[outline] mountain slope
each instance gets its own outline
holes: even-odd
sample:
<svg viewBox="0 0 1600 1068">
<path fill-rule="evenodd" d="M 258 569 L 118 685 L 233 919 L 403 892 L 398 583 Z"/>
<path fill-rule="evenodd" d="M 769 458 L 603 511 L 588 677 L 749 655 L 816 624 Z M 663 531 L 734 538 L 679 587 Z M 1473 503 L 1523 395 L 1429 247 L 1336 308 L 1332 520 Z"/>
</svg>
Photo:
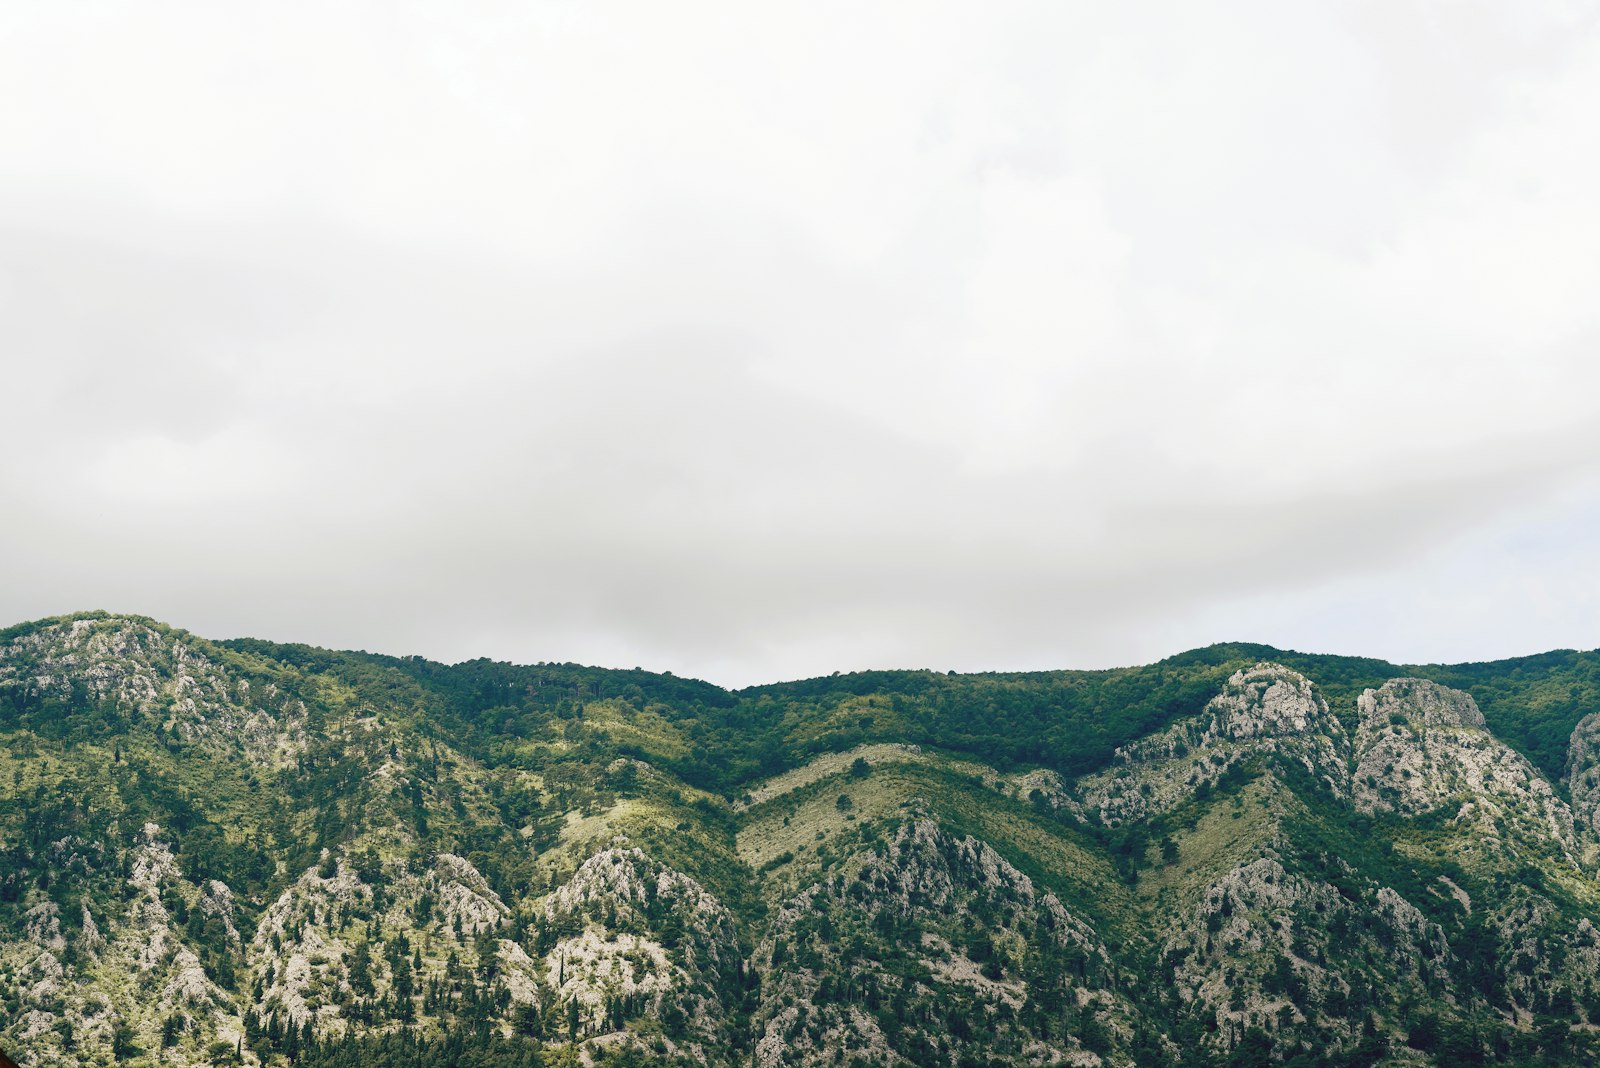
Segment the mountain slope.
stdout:
<svg viewBox="0 0 1600 1068">
<path fill-rule="evenodd" d="M 1600 1018 L 1600 756 L 1595 656 L 1573 652 L 1485 666 L 1416 667 L 1224 645 L 1121 671 L 971 676 L 881 671 L 730 692 L 673 676 L 566 665 L 444 664 L 253 641 L 213 642 L 137 617 L 85 614 L 0 631 L 0 1047 L 23 1064 L 670 1064 L 750 1065 L 1589 1063 Z"/>
</svg>

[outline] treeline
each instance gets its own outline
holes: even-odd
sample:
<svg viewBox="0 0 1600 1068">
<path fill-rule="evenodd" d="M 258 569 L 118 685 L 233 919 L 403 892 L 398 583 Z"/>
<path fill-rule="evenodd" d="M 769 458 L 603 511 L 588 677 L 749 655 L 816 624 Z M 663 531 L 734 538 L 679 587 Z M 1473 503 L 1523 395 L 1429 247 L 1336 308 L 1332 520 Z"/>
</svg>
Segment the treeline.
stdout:
<svg viewBox="0 0 1600 1068">
<path fill-rule="evenodd" d="M 1093 771 L 1109 763 L 1116 748 L 1202 709 L 1230 673 L 1264 659 L 1279 662 L 1312 678 L 1335 711 L 1353 727 L 1357 694 L 1400 675 L 1419 675 L 1473 693 L 1495 734 L 1525 754 L 1552 779 L 1562 776 L 1569 733 L 1585 713 L 1600 709 L 1600 653 L 1559 652 L 1485 664 L 1404 666 L 1370 658 L 1303 653 L 1250 643 L 1223 643 L 1183 653 L 1150 665 L 1107 670 L 952 675 L 929 671 L 865 671 L 727 691 L 706 682 L 637 669 L 615 670 L 568 664 L 517 665 L 480 659 L 457 664 L 242 640 L 221 643 L 230 649 L 340 680 L 376 708 L 426 710 L 426 725 L 491 764 L 498 740 L 546 735 L 553 720 L 580 721 L 584 705 L 612 700 L 662 716 L 691 742 L 687 756 L 578 730 L 581 744 L 568 758 L 596 765 L 621 755 L 642 758 L 703 789 L 734 796 L 744 784 L 804 763 L 812 755 L 874 741 L 912 742 L 969 754 L 1000 767 L 1043 764 L 1070 776 Z"/>
<path fill-rule="evenodd" d="M 1600 708 L 1600 653 L 1561 651 L 1492 663 L 1406 667 L 1368 658 L 1303 653 L 1248 643 L 1224 643 L 1183 653 L 1151 665 L 1108 670 L 953 675 L 927 671 L 867 671 L 728 691 L 702 681 L 638 669 L 608 669 L 561 663 L 518 665 L 481 659 L 450 665 L 424 660 L 247 639 L 213 642 L 183 634 L 182 639 L 254 684 L 269 682 L 306 702 L 314 729 L 327 709 L 325 678 L 346 687 L 356 702 L 442 739 L 486 763 L 497 764 L 504 740 L 546 737 L 556 719 L 572 724 L 593 701 L 613 701 L 661 716 L 682 733 L 688 752 L 653 749 L 648 741 L 575 730 L 580 744 L 565 758 L 597 766 L 619 756 L 645 759 L 697 787 L 734 797 L 745 783 L 797 766 L 816 753 L 873 741 L 908 741 L 970 754 L 1000 767 L 1041 764 L 1074 776 L 1105 766 L 1117 747 L 1201 709 L 1232 671 L 1260 660 L 1274 660 L 1310 676 L 1342 717 L 1353 718 L 1356 694 L 1401 674 L 1417 674 L 1473 693 L 1495 734 L 1528 756 L 1548 777 L 1562 776 L 1569 733 L 1584 714 Z M 24 729 L 60 742 L 109 741 L 137 727 L 128 709 L 98 697 L 76 680 L 64 691 L 43 692 L 20 681 L 0 686 L 0 730 Z M 19 636 L 51 621 L 8 628 L 0 636 Z"/>
</svg>

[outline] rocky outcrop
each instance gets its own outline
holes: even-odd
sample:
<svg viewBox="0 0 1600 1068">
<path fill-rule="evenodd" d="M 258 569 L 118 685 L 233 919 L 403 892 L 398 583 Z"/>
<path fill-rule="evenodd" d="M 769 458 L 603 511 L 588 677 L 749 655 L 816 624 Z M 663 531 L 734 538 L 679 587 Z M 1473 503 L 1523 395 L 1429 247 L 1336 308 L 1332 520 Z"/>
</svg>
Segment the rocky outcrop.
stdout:
<svg viewBox="0 0 1600 1068">
<path fill-rule="evenodd" d="M 496 929 L 508 918 L 510 911 L 477 869 L 463 858 L 448 853 L 438 855 L 431 869 L 422 877 L 423 892 L 431 894 L 435 900 L 440 922 L 468 937 Z"/>
<path fill-rule="evenodd" d="M 508 1014 L 512 1003 L 539 1004 L 527 989 L 533 964 L 516 944 L 492 938 L 484 958 L 479 942 L 505 926 L 511 912 L 474 865 L 454 854 L 440 854 L 424 867 L 404 862 L 381 866 L 367 883 L 347 858 L 328 856 L 305 873 L 261 914 L 251 946 L 251 967 L 260 982 L 260 994 L 251 1009 L 262 1018 L 275 1017 L 303 1026 L 309 1021 L 317 1034 L 339 1034 L 347 1027 L 349 1009 L 373 998 L 404 999 L 412 1016 L 419 1012 L 415 999 L 429 980 L 457 981 L 464 962 L 473 962 L 488 983 L 523 992 L 505 999 Z M 489 966 L 489 960 L 506 961 L 507 969 Z"/>
<path fill-rule="evenodd" d="M 25 1042 L 35 1064 L 110 1064 L 116 1034 L 146 1050 L 159 1041 L 164 1021 L 190 1035 L 189 1047 L 166 1049 L 166 1060 L 176 1065 L 197 1065 L 196 1050 L 237 1024 L 235 998 L 208 971 L 183 923 L 172 914 L 198 916 L 202 892 L 182 877 L 169 836 L 153 822 L 136 830 L 130 847 L 122 851 L 72 835 L 47 845 L 42 854 L 76 874 L 53 889 L 70 888 L 73 911 L 64 911 L 54 897 L 30 900 L 22 913 L 29 954 L 21 975 L 17 1019 L 0 1021 L 0 1043 L 11 1049 L 16 1041 Z M 0 942 L 0 976 L 4 976 L 21 945 Z"/>
<path fill-rule="evenodd" d="M 542 959 L 550 997 L 571 1014 L 570 1022 L 581 1034 L 598 1035 L 616 1031 L 630 1018 L 668 1016 L 671 1038 L 713 1040 L 725 1024 L 728 1009 L 718 992 L 744 967 L 733 917 L 699 882 L 654 860 L 639 849 L 618 843 L 588 858 L 571 877 L 543 900 L 538 913 L 548 948 Z"/>
<path fill-rule="evenodd" d="M 338 997 L 325 1003 L 312 987 L 351 994 L 348 960 L 358 939 L 367 940 L 375 933 L 369 923 L 351 930 L 351 922 L 359 917 L 369 922 L 375 911 L 374 888 L 362 881 L 350 864 L 335 861 L 332 871 L 322 866 L 307 870 L 264 911 L 256 926 L 250 949 L 251 967 L 259 993 L 251 1007 L 254 1012 L 302 1025 L 311 1020 L 314 1030 L 326 1031 L 343 1026 Z"/>
<path fill-rule="evenodd" d="M 1571 811 L 1532 763 L 1486 731 L 1484 719 L 1470 695 L 1421 679 L 1394 679 L 1359 696 L 1354 799 L 1359 812 L 1417 817 L 1437 812 L 1447 812 L 1453 824 L 1475 828 L 1473 848 L 1497 851 L 1521 841 L 1552 844 L 1576 862 L 1577 852 Z"/>
<path fill-rule="evenodd" d="M 539 1011 L 547 1002 L 542 983 L 540 967 L 517 942 L 500 938 L 496 943 L 499 976 L 510 1001 L 514 1006 L 529 1006 Z"/>
<path fill-rule="evenodd" d="M 931 1064 L 977 1044 L 1037 1063 L 1095 1063 L 1126 1041 L 1130 1027 L 1109 953 L 1091 929 L 979 839 L 951 835 L 930 819 L 908 822 L 850 873 L 836 873 L 781 906 L 754 958 L 763 977 L 756 1056 L 761 1066 L 833 1064 L 842 1050 L 870 1065 Z M 1041 1026 L 1032 1034 L 1017 1025 L 1017 1011 L 1030 997 L 1079 1022 L 1076 1028 Z M 893 1002 L 914 1022 L 887 1032 L 872 1007 Z"/>
<path fill-rule="evenodd" d="M 1203 892 L 1189 917 L 1163 942 L 1163 958 L 1180 998 L 1214 1021 L 1213 1040 L 1224 1050 L 1252 1028 L 1286 1041 L 1326 1044 L 1322 1036 L 1337 1036 L 1340 1044 L 1353 1043 L 1359 1034 L 1350 1022 L 1349 1003 L 1377 998 L 1391 1012 L 1405 991 L 1428 992 L 1437 997 L 1451 984 L 1450 948 L 1445 931 L 1390 888 L 1367 884 L 1358 895 L 1329 883 L 1289 871 L 1279 859 L 1267 855 L 1233 869 Z"/>
<path fill-rule="evenodd" d="M 1396 679 L 1354 697 L 1348 681 L 1372 663 L 1295 658 L 1337 701 L 1285 666 L 1258 662 L 1217 685 L 1217 650 L 1142 670 L 965 679 L 919 672 L 822 679 L 740 695 L 640 672 L 479 662 L 453 666 L 250 642 L 210 643 L 141 619 L 98 616 L 11 628 L 0 639 L 0 1045 L 30 1068 L 124 1063 L 281 1065 L 308 1062 L 306 1036 L 366 1060 L 414 1044 L 419 1058 L 468 1060 L 793 1066 L 1260 1064 L 1595 1063 L 1600 1047 L 1600 713 L 1576 723 L 1562 792 L 1493 735 L 1470 695 L 1422 680 Z M 1540 767 L 1549 768 L 1553 717 L 1575 719 L 1600 656 L 1569 654 L 1480 671 L 1496 725 L 1523 701 L 1540 716 L 1525 735 Z M 1104 757 L 1107 738 L 1123 746 L 1076 781 L 1062 774 Z M 1129 742 L 1140 721 L 1163 729 Z"/>
<path fill-rule="evenodd" d="M 1527 1016 L 1557 1014 L 1571 1016 L 1580 1005 L 1594 1022 L 1600 1022 L 1596 1008 L 1600 1006 L 1600 932 L 1587 917 L 1576 918 L 1544 894 L 1531 888 L 1519 888 L 1508 901 L 1501 902 L 1489 916 L 1484 929 L 1495 937 L 1492 946 L 1486 947 L 1494 964 L 1500 995 L 1516 1012 Z"/>
<path fill-rule="evenodd" d="M 1390 680 L 1377 690 L 1368 689 L 1358 698 L 1357 705 L 1361 726 L 1368 726 L 1377 721 L 1403 721 L 1419 730 L 1459 728 L 1485 729 L 1485 719 L 1470 694 L 1446 687 L 1427 679 L 1400 678 Z"/>
<path fill-rule="evenodd" d="M 0 691 L 15 690 L 31 702 L 54 701 L 70 706 L 104 703 L 181 741 L 243 754 L 254 763 L 279 766 L 291 760 L 305 747 L 305 708 L 301 702 L 283 696 L 271 682 L 256 687 L 201 650 L 202 642 L 134 617 L 76 618 L 40 627 L 0 644 Z"/>
<path fill-rule="evenodd" d="M 1303 675 L 1275 664 L 1262 663 L 1247 671 L 1241 671 L 1230 677 L 1223 691 L 1207 705 L 1206 714 L 1209 718 L 1200 737 L 1202 745 L 1218 739 L 1241 740 L 1260 738 L 1295 738 L 1315 734 L 1330 728 L 1327 704 Z"/>
<path fill-rule="evenodd" d="M 1600 840 L 1600 713 L 1591 713 L 1580 720 L 1570 736 L 1566 769 L 1566 778 L 1574 819 L 1591 841 Z"/>
<path fill-rule="evenodd" d="M 65 948 L 66 942 L 61 933 L 59 910 L 54 901 L 44 901 L 27 910 L 24 915 L 24 933 L 27 939 L 43 949 L 58 953 Z"/>
<path fill-rule="evenodd" d="M 1115 767 L 1079 781 L 1076 789 L 1081 810 L 1106 826 L 1116 827 L 1164 812 L 1194 798 L 1197 791 L 1210 787 L 1235 767 L 1260 756 L 1279 767 L 1292 767 L 1317 782 L 1337 799 L 1347 796 L 1349 740 L 1343 726 L 1305 676 L 1278 665 L 1265 663 L 1235 673 L 1200 715 L 1117 750 Z"/>
<path fill-rule="evenodd" d="M 222 926 L 230 945 L 235 948 L 239 948 L 241 944 L 241 936 L 235 922 L 235 906 L 233 894 L 227 885 L 218 880 L 213 879 L 207 881 L 200 893 L 197 906 L 203 915 L 215 917 Z"/>
</svg>

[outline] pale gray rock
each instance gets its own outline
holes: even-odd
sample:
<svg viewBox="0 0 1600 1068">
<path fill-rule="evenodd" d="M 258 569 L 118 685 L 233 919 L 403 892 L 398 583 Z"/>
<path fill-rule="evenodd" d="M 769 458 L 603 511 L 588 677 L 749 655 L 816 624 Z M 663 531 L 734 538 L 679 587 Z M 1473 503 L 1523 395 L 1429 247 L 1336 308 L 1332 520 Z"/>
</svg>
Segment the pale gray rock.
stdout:
<svg viewBox="0 0 1600 1068">
<path fill-rule="evenodd" d="M 232 891 L 226 884 L 218 880 L 211 879 L 202 888 L 197 907 L 206 915 L 216 917 L 224 928 L 230 945 L 237 949 L 241 944 L 241 938 L 235 923 L 235 906 Z"/>
<path fill-rule="evenodd" d="M 1600 838 L 1600 712 L 1591 713 L 1580 720 L 1570 736 L 1566 769 L 1566 778 L 1575 821 L 1592 842 Z"/>
<path fill-rule="evenodd" d="M 805 889 L 779 908 L 753 959 L 763 976 L 755 1060 L 764 1068 L 836 1064 L 843 1050 L 869 1064 L 900 1067 L 909 1063 L 896 1053 L 874 1018 L 849 1006 L 821 1001 L 815 995 L 822 982 L 899 983 L 878 973 L 875 960 L 840 956 L 837 947 L 849 922 L 919 931 L 927 978 L 909 984 L 906 996 L 923 1002 L 968 1004 L 973 1030 L 986 1033 L 1012 1019 L 1020 995 L 1016 977 L 1042 943 L 1074 964 L 1068 997 L 1082 1010 L 1103 1017 L 1111 1034 L 1126 1035 L 1128 1014 L 1108 952 L 1092 929 L 980 839 L 951 835 L 930 819 L 915 819 L 901 826 L 881 850 L 865 856 L 852 874 L 836 874 Z M 960 949 L 973 901 L 996 908 L 997 922 L 990 935 L 1010 963 L 1001 975 L 986 974 Z M 1100 1064 L 1102 1059 L 1070 1040 L 1057 1044 L 1032 1043 L 1031 1064 Z M 837 929 L 819 933 L 819 922 Z"/>
<path fill-rule="evenodd" d="M 27 910 L 24 916 L 24 933 L 29 940 L 42 948 L 59 953 L 65 948 L 66 942 L 61 932 L 58 906 L 52 901 L 47 900 L 36 905 Z"/>
<path fill-rule="evenodd" d="M 269 693 L 253 694 L 247 680 L 235 678 L 226 666 L 207 656 L 193 640 L 134 618 L 116 616 L 100 619 L 78 619 L 48 625 L 0 644 L 0 691 L 14 688 L 35 695 L 107 701 L 188 743 L 239 753 L 254 763 L 278 767 L 292 760 L 305 746 L 305 708 L 300 702 Z"/>
<path fill-rule="evenodd" d="M 1278 664 L 1262 663 L 1235 673 L 1200 715 L 1176 723 L 1172 727 L 1118 749 L 1114 767 L 1076 782 L 1079 806 L 1106 825 L 1116 827 L 1167 811 L 1194 798 L 1197 788 L 1215 783 L 1233 767 L 1260 755 L 1301 770 L 1338 799 L 1348 796 L 1349 736 L 1307 678 Z"/>
<path fill-rule="evenodd" d="M 1212 1042 L 1224 1048 L 1251 1027 L 1310 1038 L 1321 1027 L 1353 1040 L 1356 1036 L 1349 1019 L 1336 1011 L 1331 1018 L 1310 1007 L 1336 1004 L 1369 975 L 1380 975 L 1396 989 L 1435 991 L 1447 988 L 1451 978 L 1449 945 L 1444 931 L 1389 887 L 1370 887 L 1361 900 L 1352 900 L 1330 884 L 1290 872 L 1276 857 L 1264 856 L 1235 868 L 1205 890 L 1188 920 L 1167 937 L 1161 948 L 1180 997 L 1217 1021 Z"/>
<path fill-rule="evenodd" d="M 1394 679 L 1377 690 L 1367 689 L 1358 699 L 1359 724 L 1356 739 L 1355 804 L 1359 812 L 1417 817 L 1442 810 L 1450 812 L 1452 824 L 1475 829 L 1471 848 L 1497 852 L 1519 841 L 1554 845 L 1576 865 L 1579 851 L 1574 835 L 1572 811 L 1529 760 L 1488 733 L 1482 715 L 1470 695 L 1422 679 Z"/>
<path fill-rule="evenodd" d="M 1506 997 L 1525 1018 L 1550 1010 L 1553 995 L 1588 1002 L 1600 996 L 1600 933 L 1586 917 L 1577 920 L 1540 893 L 1524 892 L 1494 910 L 1488 927 L 1497 935 L 1495 958 Z"/>
<path fill-rule="evenodd" d="M 565 933 L 544 957 L 543 970 L 550 997 L 560 1004 L 578 1002 L 583 1031 L 593 1036 L 609 1030 L 603 1008 L 610 998 L 631 998 L 656 1015 L 668 1002 L 684 1014 L 689 1032 L 709 1040 L 725 1022 L 727 1011 L 715 992 L 716 979 L 737 966 L 740 959 L 736 928 L 732 917 L 718 899 L 692 878 L 650 858 L 640 850 L 618 842 L 586 859 L 568 880 L 541 901 L 537 914 L 546 929 Z"/>
</svg>

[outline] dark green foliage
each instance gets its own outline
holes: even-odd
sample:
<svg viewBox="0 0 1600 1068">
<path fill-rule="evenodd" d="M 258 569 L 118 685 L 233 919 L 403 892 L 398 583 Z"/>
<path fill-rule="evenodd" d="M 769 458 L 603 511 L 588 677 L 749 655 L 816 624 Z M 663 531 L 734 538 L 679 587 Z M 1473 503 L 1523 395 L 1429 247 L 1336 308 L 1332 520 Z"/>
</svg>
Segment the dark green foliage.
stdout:
<svg viewBox="0 0 1600 1068">
<path fill-rule="evenodd" d="M 958 675 L 921 671 L 873 671 L 752 687 L 734 694 L 706 683 L 638 670 L 611 670 L 568 664 L 513 665 L 484 659 L 446 666 L 417 658 L 341 652 L 243 639 L 217 644 L 263 661 L 335 677 L 377 706 L 427 708 L 427 730 L 448 730 L 456 744 L 470 739 L 475 756 L 493 753 L 497 739 L 537 737 L 553 719 L 573 719 L 587 702 L 618 698 L 661 715 L 690 734 L 696 750 L 683 758 L 592 738 L 584 755 L 599 762 L 618 755 L 643 757 L 694 784 L 731 795 L 743 783 L 796 765 L 812 753 L 843 749 L 868 741 L 910 741 L 973 754 L 1001 767 L 1040 764 L 1074 775 L 1105 765 L 1115 748 L 1200 710 L 1233 671 L 1264 659 L 1278 662 L 1310 676 L 1340 715 L 1351 716 L 1359 692 L 1402 674 L 1420 675 L 1473 693 L 1493 729 L 1553 777 L 1561 774 L 1567 739 L 1584 710 L 1600 707 L 1600 653 L 1560 652 L 1487 664 L 1400 666 L 1373 659 L 1301 653 L 1245 643 L 1220 644 L 1178 655 L 1148 666 L 1112 670 Z M 802 739 L 795 730 L 863 697 L 874 702 L 871 712 Z"/>
<path fill-rule="evenodd" d="M 1569 737 L 1579 718 L 1600 708 L 1600 651 L 1582 652 L 1563 650 L 1528 657 L 1485 663 L 1417 668 L 1416 673 L 1473 694 L 1488 724 L 1501 739 L 1521 750 L 1546 774 L 1557 779 L 1563 774 Z"/>
<path fill-rule="evenodd" d="M 540 1068 L 548 1063 L 535 1042 L 524 1038 L 505 1039 L 485 1030 L 455 1031 L 437 1038 L 420 1037 L 410 1030 L 404 1030 L 390 1034 L 330 1042 L 297 1043 L 296 1068 Z"/>
</svg>

